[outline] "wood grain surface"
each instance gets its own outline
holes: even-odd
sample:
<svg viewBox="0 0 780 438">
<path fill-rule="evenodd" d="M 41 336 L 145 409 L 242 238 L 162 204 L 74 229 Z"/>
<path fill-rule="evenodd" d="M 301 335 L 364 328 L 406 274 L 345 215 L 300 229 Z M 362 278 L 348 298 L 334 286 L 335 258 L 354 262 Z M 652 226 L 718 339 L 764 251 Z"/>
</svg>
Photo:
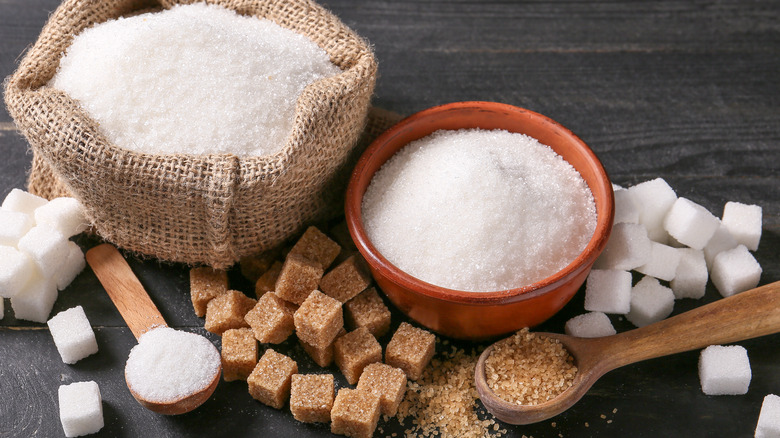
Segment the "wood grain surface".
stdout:
<svg viewBox="0 0 780 438">
<path fill-rule="evenodd" d="M 763 268 L 761 285 L 780 280 L 780 2 L 775 0 L 689 1 L 553 1 L 407 0 L 403 1 L 323 0 L 323 4 L 374 45 L 380 72 L 373 104 L 405 115 L 438 104 L 462 100 L 493 100 L 524 107 L 551 117 L 579 135 L 597 153 L 615 184 L 630 185 L 656 177 L 664 177 L 679 194 L 701 204 L 719 216 L 727 200 L 763 206 L 763 238 L 755 256 Z M 296 423 L 286 407 L 280 412 L 252 400 L 242 382 L 221 382 L 212 398 L 194 412 L 176 417 L 159 416 L 139 406 L 127 390 L 122 373 L 126 356 L 136 341 L 89 268 L 61 293 L 53 313 L 81 304 L 95 329 L 100 352 L 73 365 L 63 364 L 44 325 L 14 319 L 8 301 L 0 329 L 0 437 L 63 437 L 58 418 L 57 387 L 74 381 L 96 380 L 103 396 L 105 427 L 97 436 L 116 437 L 330 436 L 327 426 Z M 763 396 L 780 391 L 780 337 L 773 335 L 738 343 L 747 349 L 754 375 L 747 395 L 706 397 L 699 388 L 696 351 L 640 362 L 608 373 L 570 410 L 556 418 L 530 426 L 506 426 L 511 437 L 657 437 L 661 436 L 752 437 Z M 190 307 L 187 267 L 127 256 L 129 264 L 170 326 L 205 335 L 219 346 L 219 338 L 205 331 Z M 35 41 L 57 0 L 0 0 L 0 77 L 11 75 L 25 49 Z M 27 144 L 2 106 L 0 113 L 0 197 L 15 187 L 24 187 L 31 160 Z M 583 312 L 582 292 L 557 315 L 538 329 L 560 333 L 566 320 Z M 293 340 L 278 346 L 297 360 L 302 373 L 319 370 Z M 675 315 L 721 297 L 710 284 L 704 299 L 676 301 Z M 380 424 L 385 436 L 405 430 L 393 421 Z M 231 271 L 232 286 L 250 293 L 252 287 Z M 632 324 L 614 315 L 610 317 L 619 332 L 631 329 Z M 82 235 L 76 241 L 86 250 L 99 242 Z M 332 369 L 339 386 L 347 385 L 337 369 Z M 404 319 L 394 311 L 394 327 Z"/>
</svg>

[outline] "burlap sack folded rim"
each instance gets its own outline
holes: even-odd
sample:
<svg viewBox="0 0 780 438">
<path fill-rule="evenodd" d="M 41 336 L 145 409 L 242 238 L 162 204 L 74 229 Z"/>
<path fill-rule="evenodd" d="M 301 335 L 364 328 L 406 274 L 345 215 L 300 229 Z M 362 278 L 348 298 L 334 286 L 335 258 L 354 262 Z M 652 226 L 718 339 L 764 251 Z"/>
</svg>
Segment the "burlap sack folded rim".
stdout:
<svg viewBox="0 0 780 438">
<path fill-rule="evenodd" d="M 65 93 L 45 86 L 56 70 L 61 55 L 78 32 L 96 23 L 145 10 L 194 2 L 171 0 L 122 0 L 114 2 L 66 0 L 51 16 L 37 41 L 5 84 L 6 104 L 19 129 L 29 141 L 42 170 L 51 172 L 54 190 L 65 191 L 82 200 L 98 232 L 103 238 L 129 250 L 168 261 L 203 264 L 225 269 L 242 257 L 276 245 L 301 228 L 305 222 L 321 218 L 334 202 L 321 190 L 339 185 L 335 173 L 343 168 L 364 126 L 376 77 L 376 61 L 368 44 L 333 15 L 309 0 L 258 1 L 211 0 L 207 2 L 224 6 L 241 14 L 270 19 L 280 25 L 309 37 L 329 54 L 332 62 L 343 70 L 340 74 L 309 84 L 299 97 L 293 129 L 285 145 L 276 153 L 260 157 L 240 158 L 225 153 L 199 156 L 178 154 L 146 154 L 127 150 L 111 144 L 79 104 Z M 123 216 L 107 209 L 106 196 L 95 196 L 102 184 L 122 186 L 128 205 L 145 196 L 158 201 L 160 208 L 152 202 Z M 189 214 L 194 218 L 175 218 L 156 228 L 151 220 L 143 222 L 142 214 L 164 216 L 158 209 L 167 209 L 170 215 Z M 267 194 L 262 216 L 244 210 L 247 200 L 253 202 Z M 266 217 L 277 206 L 279 223 Z M 85 170 L 92 170 L 89 166 L 103 172 L 91 179 Z"/>
</svg>

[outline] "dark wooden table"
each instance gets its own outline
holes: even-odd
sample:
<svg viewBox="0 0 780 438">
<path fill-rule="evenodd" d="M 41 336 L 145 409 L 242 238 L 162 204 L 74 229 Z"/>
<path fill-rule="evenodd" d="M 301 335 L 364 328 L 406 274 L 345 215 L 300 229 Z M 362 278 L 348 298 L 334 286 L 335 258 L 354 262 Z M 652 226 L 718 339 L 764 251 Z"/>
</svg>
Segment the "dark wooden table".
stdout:
<svg viewBox="0 0 780 438">
<path fill-rule="evenodd" d="M 665 178 L 678 192 L 720 215 L 724 202 L 731 200 L 763 206 L 763 238 L 755 256 L 764 269 L 760 284 L 780 280 L 780 5 L 777 1 L 533 1 L 419 1 L 326 0 L 325 5 L 374 45 L 381 69 L 374 104 L 405 115 L 438 104 L 463 100 L 491 100 L 522 106 L 554 118 L 577 133 L 595 150 L 615 183 L 629 185 L 657 177 Z M 63 436 L 58 417 L 57 389 L 61 384 L 84 380 L 97 380 L 103 393 L 105 426 L 100 436 L 328 436 L 327 426 L 297 424 L 287 410 L 277 411 L 251 400 L 243 383 L 221 383 L 212 399 L 193 413 L 176 417 L 158 416 L 138 406 L 126 389 L 121 371 L 134 339 L 89 268 L 59 297 L 54 312 L 82 304 L 95 328 L 100 352 L 71 366 L 62 363 L 45 326 L 14 319 L 7 303 L 0 331 L 0 437 Z M 699 388 L 696 351 L 640 363 L 607 374 L 575 407 L 553 420 L 526 427 L 508 427 L 510 436 L 556 437 L 621 436 L 648 437 L 671 436 L 752 436 L 763 396 L 780 392 L 780 334 L 739 343 L 747 349 L 754 375 L 747 395 L 705 397 Z M 130 262 L 170 325 L 205 334 L 189 303 L 187 267 L 130 258 Z M 9 75 L 58 2 L 54 0 L 0 0 L 0 77 Z M 4 108 L 0 112 L 0 197 L 15 187 L 24 187 L 32 156 Z M 583 312 L 582 292 L 542 329 L 560 331 L 568 318 Z M 711 284 L 704 299 L 677 301 L 675 314 L 720 298 Z M 297 358 L 303 371 L 316 369 L 299 348 L 290 342 L 281 348 Z M 620 332 L 633 326 L 615 315 L 611 319 Z M 404 430 L 392 421 L 384 426 L 386 433 Z M 86 248 L 95 242 L 83 236 L 78 242 Z M 233 274 L 234 281 L 248 291 L 250 287 Z"/>
</svg>

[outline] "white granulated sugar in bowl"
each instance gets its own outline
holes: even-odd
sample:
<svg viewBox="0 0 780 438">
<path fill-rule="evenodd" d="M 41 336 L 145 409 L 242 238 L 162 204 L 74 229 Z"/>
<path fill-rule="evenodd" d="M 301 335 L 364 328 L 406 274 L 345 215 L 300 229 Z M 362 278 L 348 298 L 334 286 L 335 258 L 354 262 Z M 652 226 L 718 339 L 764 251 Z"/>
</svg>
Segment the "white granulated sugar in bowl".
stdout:
<svg viewBox="0 0 780 438">
<path fill-rule="evenodd" d="M 197 3 L 98 24 L 76 36 L 61 61 L 58 71 L 49 84 L 75 98 L 100 125 L 102 132 L 116 145 L 133 151 L 156 154 L 172 153 L 193 154 L 232 154 L 239 157 L 259 156 L 276 152 L 285 144 L 292 127 L 297 99 L 308 84 L 340 73 L 340 69 L 331 63 L 326 52 L 306 37 L 267 20 L 242 16 L 222 7 Z"/>
<path fill-rule="evenodd" d="M 210 385 L 221 364 L 220 354 L 214 345 L 203 336 L 166 327 L 161 327 L 146 332 L 139 338 L 139 342 L 130 352 L 125 368 L 125 375 L 128 386 L 137 394 L 147 401 L 161 403 L 172 402 L 205 389 Z"/>
<path fill-rule="evenodd" d="M 423 281 L 449 289 L 484 292 L 512 289 L 539 281 L 567 266 L 586 246 L 595 231 L 596 213 L 593 196 L 579 173 L 549 147 L 526 135 L 499 130 L 474 130 L 439 131 L 407 145 L 387 161 L 374 176 L 362 200 L 362 218 L 368 237 L 382 255 L 401 270 Z"/>
</svg>

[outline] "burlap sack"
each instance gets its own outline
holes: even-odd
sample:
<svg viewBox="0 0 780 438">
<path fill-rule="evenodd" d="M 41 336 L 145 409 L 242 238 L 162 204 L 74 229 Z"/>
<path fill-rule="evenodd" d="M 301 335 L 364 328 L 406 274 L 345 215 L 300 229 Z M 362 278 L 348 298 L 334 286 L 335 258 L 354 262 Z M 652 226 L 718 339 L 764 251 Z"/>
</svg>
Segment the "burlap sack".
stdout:
<svg viewBox="0 0 780 438">
<path fill-rule="evenodd" d="M 4 86 L 7 109 L 33 149 L 33 166 L 29 187 L 32 192 L 48 197 L 68 194 L 82 200 L 99 236 L 121 247 L 164 260 L 226 268 L 244 256 L 273 247 L 301 230 L 304 225 L 339 212 L 346 179 L 366 118 L 376 78 L 376 63 L 369 45 L 328 11 L 308 0 L 209 0 L 243 14 L 265 18 L 309 37 L 329 54 L 332 62 L 343 70 L 340 75 L 318 81 L 305 89 L 297 104 L 294 127 L 284 147 L 273 155 L 243 159 L 230 155 L 154 155 L 131 152 L 111 144 L 77 102 L 64 93 L 46 86 L 56 71 L 61 56 L 76 34 L 93 24 L 151 8 L 166 8 L 189 1 L 89 0 L 66 0 L 51 16 L 38 39 Z"/>
</svg>

